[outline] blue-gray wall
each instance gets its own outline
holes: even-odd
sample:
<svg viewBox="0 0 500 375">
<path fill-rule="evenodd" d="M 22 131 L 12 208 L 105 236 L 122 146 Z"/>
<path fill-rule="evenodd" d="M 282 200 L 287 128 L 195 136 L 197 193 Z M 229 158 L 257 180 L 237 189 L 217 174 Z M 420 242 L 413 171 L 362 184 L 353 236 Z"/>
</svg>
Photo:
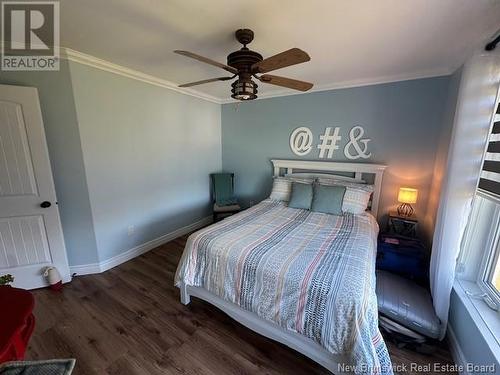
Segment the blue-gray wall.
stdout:
<svg viewBox="0 0 500 375">
<path fill-rule="evenodd" d="M 318 143 L 318 137 L 327 126 L 339 126 L 343 137 L 340 148 L 331 160 L 344 161 L 343 146 L 347 143 L 349 130 L 356 125 L 362 125 L 366 131 L 365 136 L 372 139 L 368 146 L 373 156 L 367 162 L 388 164 L 384 179 L 380 210 L 383 215 L 397 205 L 397 193 L 400 186 L 407 186 L 419 188 L 419 198 L 415 209 L 422 220 L 426 213 L 429 193 L 438 143 L 440 137 L 451 77 L 446 76 L 361 87 L 258 100 L 239 104 L 226 104 L 222 106 L 222 161 L 224 170 L 236 172 L 236 191 L 245 204 L 258 201 L 268 196 L 272 182 L 271 158 L 298 159 L 289 146 L 289 136 L 295 127 L 308 126 L 315 136 L 314 146 Z M 305 159 L 318 160 L 319 149 L 314 149 Z"/>
<path fill-rule="evenodd" d="M 1 72 L 0 83 L 34 87 L 38 88 L 40 101 L 68 256 L 70 266 L 91 265 L 120 254 L 134 247 L 189 225 L 210 215 L 209 174 L 221 170 L 221 109 L 218 105 L 177 92 L 62 59 L 60 72 Z M 129 235 L 129 226 L 134 226 L 134 232 Z"/>
<path fill-rule="evenodd" d="M 78 125 L 68 64 L 67 60 L 61 60 L 60 71 L 56 72 L 0 72 L 0 83 L 14 85 L 36 87 L 38 91 L 53 174 L 68 258 L 70 265 L 94 263 L 98 261 L 96 242 L 93 225 Z"/>
<path fill-rule="evenodd" d="M 448 323 L 453 331 L 464 357 L 463 360 L 473 364 L 490 366 L 494 363 L 498 372 L 500 369 L 500 364 L 496 359 L 484 337 L 482 332 L 478 328 L 477 323 L 473 320 L 462 299 L 458 294 L 455 286 L 451 294 L 449 321 Z"/>
<path fill-rule="evenodd" d="M 211 215 L 209 174 L 221 170 L 220 105 L 149 84 L 76 63 L 70 62 L 70 68 L 86 173 L 99 257 L 102 261 Z M 135 226 L 134 232 L 129 236 L 129 226 Z"/>
</svg>

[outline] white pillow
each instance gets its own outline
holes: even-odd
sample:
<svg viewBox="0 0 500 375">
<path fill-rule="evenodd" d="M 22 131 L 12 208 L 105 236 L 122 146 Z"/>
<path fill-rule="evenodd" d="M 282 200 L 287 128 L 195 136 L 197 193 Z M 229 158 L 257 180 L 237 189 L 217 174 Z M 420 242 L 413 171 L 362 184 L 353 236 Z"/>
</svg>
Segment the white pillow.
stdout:
<svg viewBox="0 0 500 375">
<path fill-rule="evenodd" d="M 373 184 L 371 185 L 346 181 L 333 179 L 318 179 L 318 183 L 324 185 L 336 185 L 345 186 L 346 188 L 342 205 L 342 211 L 354 214 L 361 214 L 366 211 L 369 203 L 370 198 L 374 190 Z"/>
<path fill-rule="evenodd" d="M 344 195 L 342 206 L 342 211 L 354 214 L 361 214 L 365 212 L 368 206 L 370 198 L 372 193 L 365 190 L 350 187 L 346 187 L 346 191 Z"/>
<path fill-rule="evenodd" d="M 269 197 L 272 200 L 283 201 L 288 202 L 290 198 L 292 183 L 291 179 L 280 177 L 276 177 L 273 181 L 273 185 L 271 193 Z"/>
<path fill-rule="evenodd" d="M 305 178 L 283 177 L 275 177 L 273 181 L 273 187 L 269 199 L 274 200 L 288 202 L 290 198 L 292 187 L 292 182 L 296 182 L 309 184 L 313 183 L 313 178 Z"/>
</svg>

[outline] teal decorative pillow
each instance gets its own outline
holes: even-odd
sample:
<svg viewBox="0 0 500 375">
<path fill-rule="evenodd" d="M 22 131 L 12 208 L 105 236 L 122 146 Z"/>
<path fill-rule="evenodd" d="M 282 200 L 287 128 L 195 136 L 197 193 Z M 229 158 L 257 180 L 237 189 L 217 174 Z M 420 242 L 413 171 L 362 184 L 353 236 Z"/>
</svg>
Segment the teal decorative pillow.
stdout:
<svg viewBox="0 0 500 375">
<path fill-rule="evenodd" d="M 314 187 L 314 194 L 312 202 L 311 210 L 318 212 L 336 215 L 342 215 L 342 207 L 345 191 L 346 193 L 346 186 L 329 186 L 316 184 Z"/>
<path fill-rule="evenodd" d="M 288 207 L 300 209 L 304 209 L 308 210 L 311 208 L 311 204 L 313 196 L 313 185 L 309 184 L 296 182 L 292 182 L 292 190 L 290 195 L 290 199 Z"/>
</svg>

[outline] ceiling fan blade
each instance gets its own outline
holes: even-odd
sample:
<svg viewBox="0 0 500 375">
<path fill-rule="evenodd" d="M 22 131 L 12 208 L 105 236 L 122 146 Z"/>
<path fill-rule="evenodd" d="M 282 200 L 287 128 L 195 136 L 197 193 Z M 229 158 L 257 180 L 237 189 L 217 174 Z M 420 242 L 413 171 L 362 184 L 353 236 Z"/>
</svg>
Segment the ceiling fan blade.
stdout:
<svg viewBox="0 0 500 375">
<path fill-rule="evenodd" d="M 234 68 L 224 64 L 215 61 L 188 51 L 178 50 L 176 50 L 173 52 L 184 56 L 189 57 L 202 62 L 221 68 L 225 70 L 234 74 L 238 74 L 238 70 Z"/>
<path fill-rule="evenodd" d="M 252 72 L 257 73 L 264 73 L 268 72 L 289 66 L 309 61 L 310 59 L 309 55 L 305 52 L 297 48 L 293 48 L 283 52 L 265 59 L 252 65 Z"/>
<path fill-rule="evenodd" d="M 308 82 L 278 76 L 265 74 L 257 78 L 262 82 L 275 85 L 289 88 L 300 91 L 307 91 L 313 87 L 313 84 Z"/>
<path fill-rule="evenodd" d="M 198 81 L 184 84 L 177 86 L 180 87 L 189 87 L 203 84 L 218 81 L 226 81 L 231 79 L 235 77 L 234 76 L 232 77 L 221 77 L 203 80 Z"/>
</svg>

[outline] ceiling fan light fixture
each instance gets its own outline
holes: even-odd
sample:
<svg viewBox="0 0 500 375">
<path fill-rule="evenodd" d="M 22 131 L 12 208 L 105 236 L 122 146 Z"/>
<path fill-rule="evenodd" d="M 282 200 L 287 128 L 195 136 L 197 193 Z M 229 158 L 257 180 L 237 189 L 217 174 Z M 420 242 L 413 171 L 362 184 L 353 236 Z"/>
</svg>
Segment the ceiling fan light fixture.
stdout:
<svg viewBox="0 0 500 375">
<path fill-rule="evenodd" d="M 232 83 L 232 93 L 231 97 L 238 100 L 252 100 L 257 98 L 257 89 L 258 85 L 250 79 L 238 79 Z"/>
<path fill-rule="evenodd" d="M 243 47 L 238 50 L 231 53 L 227 56 L 227 64 L 223 64 L 206 57 L 184 50 L 175 50 L 176 53 L 225 70 L 233 74 L 231 77 L 222 77 L 206 79 L 194 82 L 179 85 L 179 87 L 190 87 L 217 81 L 228 81 L 238 76 L 237 81 L 232 83 L 231 98 L 238 100 L 252 100 L 257 98 L 257 85 L 252 79 L 252 77 L 264 83 L 287 88 L 304 92 L 309 90 L 313 87 L 312 83 L 289 78 L 266 74 L 265 73 L 290 66 L 300 64 L 310 60 L 309 54 L 297 48 L 293 48 L 264 59 L 260 53 L 251 50 L 246 46 L 253 41 L 254 35 L 253 31 L 249 29 L 240 29 L 235 32 L 235 36 L 239 43 L 243 44 Z"/>
</svg>

